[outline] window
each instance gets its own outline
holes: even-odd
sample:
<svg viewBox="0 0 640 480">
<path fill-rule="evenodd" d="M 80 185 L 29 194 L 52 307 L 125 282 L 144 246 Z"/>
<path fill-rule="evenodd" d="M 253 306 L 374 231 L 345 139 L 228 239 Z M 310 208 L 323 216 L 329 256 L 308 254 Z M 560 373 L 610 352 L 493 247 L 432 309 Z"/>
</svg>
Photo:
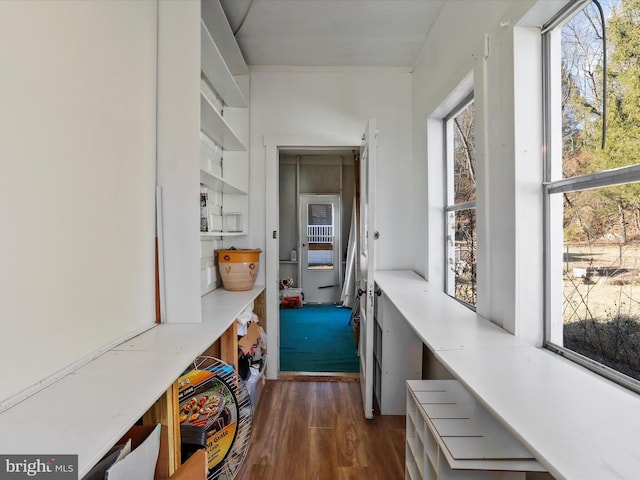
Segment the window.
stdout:
<svg viewBox="0 0 640 480">
<path fill-rule="evenodd" d="M 600 3 L 573 2 L 566 11 L 543 29 L 545 60 L 545 128 L 546 160 L 545 176 L 547 320 L 546 339 L 550 348 L 636 391 L 640 391 L 640 85 L 640 5 L 637 0 L 600 0 Z M 606 19 L 603 31 L 601 16 Z"/>
<path fill-rule="evenodd" d="M 467 98 L 445 118 L 446 176 L 446 197 L 445 208 L 446 230 L 446 263 L 447 267 L 446 290 L 449 295 L 473 307 L 477 301 L 476 274 L 476 186 L 475 163 L 476 153 L 474 136 L 475 124 L 475 110 L 472 96 Z"/>
</svg>

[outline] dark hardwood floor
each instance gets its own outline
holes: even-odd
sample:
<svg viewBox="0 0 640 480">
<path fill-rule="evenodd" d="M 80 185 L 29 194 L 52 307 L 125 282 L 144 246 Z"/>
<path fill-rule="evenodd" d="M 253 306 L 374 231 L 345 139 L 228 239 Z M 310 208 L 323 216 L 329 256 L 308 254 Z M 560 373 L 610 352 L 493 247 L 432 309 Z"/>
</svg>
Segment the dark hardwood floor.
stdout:
<svg viewBox="0 0 640 480">
<path fill-rule="evenodd" d="M 243 466 L 235 479 L 242 480 L 392 480 L 404 478 L 405 416 L 376 416 L 371 420 L 366 420 L 362 413 L 360 386 L 359 382 L 313 381 L 280 381 L 267 381 L 254 415 L 251 445 Z"/>
</svg>

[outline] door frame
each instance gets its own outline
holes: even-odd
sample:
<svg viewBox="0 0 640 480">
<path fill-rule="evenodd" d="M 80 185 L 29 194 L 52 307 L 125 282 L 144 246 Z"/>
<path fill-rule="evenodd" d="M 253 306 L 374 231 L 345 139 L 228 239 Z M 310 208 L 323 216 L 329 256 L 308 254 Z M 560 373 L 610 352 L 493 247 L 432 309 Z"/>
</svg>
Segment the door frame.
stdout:
<svg viewBox="0 0 640 480">
<path fill-rule="evenodd" d="M 297 149 L 313 151 L 326 150 L 328 154 L 335 150 L 342 150 L 346 149 L 359 151 L 361 141 L 359 135 L 342 138 L 330 138 L 324 135 L 312 134 L 297 134 L 295 135 L 264 135 L 263 142 L 265 149 L 265 254 L 263 258 L 265 266 L 266 316 L 269 320 L 267 324 L 266 333 L 269 339 L 270 351 L 275 352 L 267 356 L 267 364 L 266 375 L 267 379 L 277 379 L 280 371 L 279 358 L 280 345 L 279 324 L 279 234 L 279 151 Z"/>
</svg>

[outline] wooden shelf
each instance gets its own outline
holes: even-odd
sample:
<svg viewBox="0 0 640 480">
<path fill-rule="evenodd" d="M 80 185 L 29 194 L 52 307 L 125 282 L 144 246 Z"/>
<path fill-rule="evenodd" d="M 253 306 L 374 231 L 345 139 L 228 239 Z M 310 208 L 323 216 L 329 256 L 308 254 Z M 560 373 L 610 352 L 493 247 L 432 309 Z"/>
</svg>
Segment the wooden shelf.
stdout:
<svg viewBox="0 0 640 480">
<path fill-rule="evenodd" d="M 221 54 L 203 20 L 201 22 L 201 70 L 223 100 L 226 105 L 232 107 L 247 107 L 247 102 Z"/>
<path fill-rule="evenodd" d="M 236 232 L 227 232 L 214 231 L 210 232 L 202 232 L 200 233 L 201 239 L 214 238 L 222 237 L 226 237 L 243 236 L 247 234 L 246 231 Z"/>
<path fill-rule="evenodd" d="M 201 118 L 201 130 L 210 138 L 224 149 L 232 151 L 247 151 L 246 147 L 227 123 L 225 119 L 220 114 L 213 106 L 203 93 L 201 93 L 201 110 L 200 114 Z"/>
<path fill-rule="evenodd" d="M 200 182 L 215 191 L 220 191 L 225 194 L 244 195 L 248 195 L 248 191 L 236 186 L 222 178 L 222 177 L 202 169 L 200 171 Z"/>
</svg>

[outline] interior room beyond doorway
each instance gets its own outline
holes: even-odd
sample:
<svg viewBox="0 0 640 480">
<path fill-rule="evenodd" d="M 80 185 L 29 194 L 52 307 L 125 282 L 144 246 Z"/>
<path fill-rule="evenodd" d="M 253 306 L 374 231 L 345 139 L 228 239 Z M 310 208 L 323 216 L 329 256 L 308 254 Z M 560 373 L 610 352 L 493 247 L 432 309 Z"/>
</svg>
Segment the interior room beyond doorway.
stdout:
<svg viewBox="0 0 640 480">
<path fill-rule="evenodd" d="M 352 326 L 349 320 L 353 297 L 353 284 L 344 285 L 349 236 L 353 235 L 352 220 L 355 192 L 355 158 L 358 149 L 307 149 L 303 150 L 281 150 L 279 156 L 279 279 L 281 284 L 280 345 L 280 357 L 281 371 L 336 373 L 354 372 L 353 368 L 341 368 L 343 361 L 332 362 L 333 357 L 357 359 L 355 342 L 341 342 L 348 351 L 335 352 L 336 345 L 326 341 L 328 335 L 352 337 Z M 313 313 L 313 324 L 320 323 L 320 328 L 304 328 L 305 323 Z M 282 343 L 289 337 L 305 340 L 295 342 L 295 349 Z M 295 358 L 318 359 L 317 363 L 312 361 L 300 363 Z M 283 301 L 288 296 L 300 295 L 289 302 Z M 331 309 L 343 310 L 337 316 Z M 304 332 L 291 330 L 303 328 Z M 338 316 L 342 319 L 335 323 Z"/>
</svg>

